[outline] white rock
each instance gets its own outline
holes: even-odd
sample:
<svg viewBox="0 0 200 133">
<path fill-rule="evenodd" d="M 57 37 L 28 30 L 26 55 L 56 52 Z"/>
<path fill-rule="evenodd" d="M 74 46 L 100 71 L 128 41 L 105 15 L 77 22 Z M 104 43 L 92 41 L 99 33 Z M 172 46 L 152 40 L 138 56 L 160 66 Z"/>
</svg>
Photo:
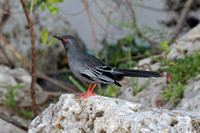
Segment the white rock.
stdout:
<svg viewBox="0 0 200 133">
<path fill-rule="evenodd" d="M 170 51 L 167 56 L 168 60 L 173 60 L 181 58 L 185 58 L 184 57 L 185 54 L 190 55 L 192 55 L 194 50 L 200 52 L 200 44 L 199 46 L 200 39 L 199 41 L 200 33 L 200 24 L 194 28 L 186 34 L 180 38 L 173 44 L 170 46 L 169 51 Z"/>
<path fill-rule="evenodd" d="M 187 87 L 185 88 L 184 93 L 184 97 L 181 101 L 177 106 L 176 109 L 180 110 L 193 111 L 199 111 L 200 109 L 200 81 L 197 81 L 191 84 Z"/>
<path fill-rule="evenodd" d="M 25 131 L 17 127 L 16 126 L 9 123 L 1 119 L 0 118 L 0 123 L 1 131 L 0 132 L 3 133 L 27 133 Z"/>
<path fill-rule="evenodd" d="M 30 83 L 31 81 L 31 76 L 25 69 L 18 67 L 20 68 L 16 68 L 12 70 L 14 71 L 11 71 L 11 73 L 14 77 L 15 75 L 15 78 L 19 81 L 27 83 Z"/>
<path fill-rule="evenodd" d="M 0 86 L 15 85 L 17 84 L 17 81 L 15 79 L 11 74 L 10 76 L 10 72 L 13 70 L 8 67 L 3 65 L 0 65 Z"/>
<path fill-rule="evenodd" d="M 157 62 L 157 63 L 151 65 L 150 68 L 151 71 L 155 71 L 159 70 L 160 67 L 161 69 L 161 63 Z"/>
<path fill-rule="evenodd" d="M 78 99 L 73 95 L 66 94 L 61 96 L 56 105 L 52 104 L 39 116 L 35 118 L 32 122 L 29 127 L 29 133 L 33 133 L 37 132 L 48 133 L 54 132 L 63 133 L 70 133 L 89 132 L 93 133 L 106 132 L 110 133 L 115 132 L 139 132 L 144 133 L 153 132 L 157 133 L 166 132 L 174 133 L 179 132 L 200 132 L 200 124 L 199 126 L 200 118 L 200 113 L 198 112 L 191 113 L 180 111 L 172 111 L 161 109 L 151 108 L 147 108 L 139 104 L 133 103 L 123 100 L 121 100 L 99 96 L 92 96 L 82 101 Z"/>
<path fill-rule="evenodd" d="M 141 60 L 140 60 L 138 64 L 140 66 L 142 66 L 146 64 L 150 64 L 152 60 L 152 58 L 146 58 Z"/>
<path fill-rule="evenodd" d="M 15 78 L 8 74 L 2 73 L 0 73 L 0 84 L 1 86 L 5 86 L 9 85 L 13 86 L 17 84 L 17 80 L 16 82 Z"/>
</svg>

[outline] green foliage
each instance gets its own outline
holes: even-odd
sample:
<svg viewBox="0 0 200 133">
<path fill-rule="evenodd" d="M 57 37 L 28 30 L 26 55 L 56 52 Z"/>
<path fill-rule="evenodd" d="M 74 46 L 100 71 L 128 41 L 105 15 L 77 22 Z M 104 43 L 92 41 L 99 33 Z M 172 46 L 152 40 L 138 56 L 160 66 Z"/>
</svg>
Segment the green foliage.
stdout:
<svg viewBox="0 0 200 133">
<path fill-rule="evenodd" d="M 115 43 L 113 43 L 107 42 L 107 50 L 108 62 L 109 62 L 108 64 L 112 66 L 116 66 L 122 68 L 129 68 L 129 62 L 128 60 L 120 63 L 118 63 L 118 60 L 122 58 L 128 57 L 127 54 L 129 51 L 130 48 L 131 50 L 131 56 L 132 56 L 145 53 L 148 50 L 153 50 L 153 47 L 147 42 L 142 39 L 140 41 L 138 38 L 136 42 L 135 37 L 137 37 L 133 34 L 131 34 L 124 37 L 124 38 L 119 40 Z M 99 53 L 101 60 L 104 60 L 105 50 L 105 40 L 101 40 L 102 48 L 99 52 Z M 137 60 L 131 60 L 131 62 L 135 65 L 137 64 Z"/>
<path fill-rule="evenodd" d="M 120 90 L 118 86 L 110 85 L 109 85 L 107 89 L 103 89 L 103 90 L 98 89 L 98 94 L 101 95 L 109 97 L 116 97 L 116 96 L 119 91 Z"/>
<path fill-rule="evenodd" d="M 49 35 L 48 29 L 44 29 L 46 30 L 43 32 L 41 32 L 41 36 L 40 37 L 42 41 L 43 44 L 46 44 L 48 39 L 48 35 Z"/>
<path fill-rule="evenodd" d="M 135 96 L 140 92 L 144 90 L 150 81 L 152 79 L 148 79 L 139 89 L 138 84 L 138 78 L 134 78 L 136 79 L 136 82 L 134 82 L 134 80 L 130 82 L 132 82 L 133 94 Z"/>
<path fill-rule="evenodd" d="M 33 0 L 33 6 L 35 6 L 38 2 L 38 0 Z"/>
<path fill-rule="evenodd" d="M 175 98 L 182 98 L 183 96 L 183 90 L 186 86 L 187 88 L 187 85 L 183 85 L 183 84 L 179 82 L 176 84 L 171 84 L 167 85 L 167 90 L 166 88 L 165 93 L 162 93 L 162 97 L 163 97 L 165 101 L 170 100 L 171 101 Z"/>
<path fill-rule="evenodd" d="M 57 39 L 56 38 L 52 38 L 48 43 L 47 46 L 49 46 L 53 45 L 56 41 Z"/>
<path fill-rule="evenodd" d="M 144 25 L 142 29 L 141 27 L 141 30 L 145 36 L 147 38 L 151 38 L 153 40 L 161 41 L 162 42 L 166 40 L 167 40 L 172 37 L 173 33 L 169 32 L 171 33 L 167 32 L 164 32 L 159 29 L 156 29 L 151 27 L 147 25 L 145 25 L 145 27 Z"/>
<path fill-rule="evenodd" d="M 45 29 L 44 32 L 41 32 L 41 36 L 40 37 L 42 41 L 42 43 L 46 45 L 46 44 L 48 45 L 46 46 L 50 46 L 56 42 L 56 39 L 54 38 L 50 39 L 49 42 L 48 41 L 49 35 L 48 29 Z M 48 44 L 46 43 L 48 42 L 49 43 Z"/>
<path fill-rule="evenodd" d="M 47 6 L 43 5 L 41 7 L 42 11 L 45 11 L 46 7 Z"/>
<path fill-rule="evenodd" d="M 194 56 L 187 56 L 186 54 L 184 59 L 179 59 L 174 62 L 168 62 L 166 57 L 161 60 L 157 59 L 162 65 L 167 66 L 166 68 L 163 68 L 163 71 L 165 71 L 169 74 L 171 75 L 171 81 L 168 83 L 166 91 L 162 94 L 163 98 L 166 100 L 171 100 L 175 98 L 181 98 L 183 94 L 183 90 L 186 86 L 186 81 L 194 77 L 200 73 L 200 55 L 198 52 L 194 51 Z"/>
<path fill-rule="evenodd" d="M 142 25 L 141 27 L 137 26 L 137 30 L 134 24 L 129 22 L 124 21 L 123 16 L 121 16 L 121 20 L 119 21 L 114 20 L 110 20 L 110 22 L 114 25 L 120 26 L 120 28 L 124 28 L 130 32 L 130 33 L 134 33 L 132 35 L 137 42 L 138 40 L 137 44 L 141 43 L 140 42 L 149 44 L 148 43 L 146 40 L 147 39 L 155 40 L 155 41 L 159 42 L 163 41 L 168 40 L 173 36 L 173 33 L 171 32 L 166 32 L 159 30 L 161 29 L 156 29 L 147 25 Z M 138 31 L 139 29 L 140 33 Z M 142 34 L 142 35 L 140 34 L 141 32 Z"/>
<path fill-rule="evenodd" d="M 20 110 L 16 113 L 19 113 L 17 114 L 27 119 L 32 119 L 33 117 L 33 112 L 31 111 L 24 110 Z"/>
<path fill-rule="evenodd" d="M 161 59 L 161 63 L 168 66 L 168 68 L 163 68 L 163 70 L 171 74 L 172 76 L 172 80 L 173 78 L 172 82 L 174 83 L 178 83 L 180 81 L 182 83 L 184 83 L 192 77 L 193 77 L 199 74 L 200 72 L 200 54 L 198 52 L 194 51 L 194 56 L 195 54 L 194 58 L 192 55 L 190 56 L 185 55 L 185 58 L 176 60 L 175 62 L 168 62 L 166 58 L 162 60 Z"/>
<path fill-rule="evenodd" d="M 18 93 L 13 91 L 18 88 L 19 88 L 19 89 L 24 87 L 21 85 L 17 85 L 15 86 L 3 86 L 1 87 L 9 89 L 9 92 L 4 95 L 7 99 L 8 100 L 2 100 L 2 102 L 6 104 L 8 107 L 12 107 L 16 105 L 14 98 L 16 94 L 17 96 Z"/>
<path fill-rule="evenodd" d="M 64 1 L 62 0 L 50 0 L 47 2 L 52 3 L 62 3 Z"/>
<path fill-rule="evenodd" d="M 51 14 L 55 15 L 59 13 L 59 9 L 55 6 L 52 4 L 47 4 L 47 7 Z"/>
<path fill-rule="evenodd" d="M 135 78 L 136 80 L 136 82 L 134 82 L 134 78 L 132 77 L 131 78 L 131 82 L 133 90 L 133 95 L 136 96 L 139 92 L 143 91 L 145 87 L 146 87 L 150 80 L 151 79 L 147 80 L 148 81 L 144 83 L 146 84 L 143 84 L 141 88 L 138 88 L 138 78 Z M 131 50 L 130 48 L 128 53 L 129 65 L 129 69 L 132 69 L 133 68 L 132 63 L 131 54 Z"/>
<path fill-rule="evenodd" d="M 140 92 L 144 90 L 150 81 L 152 79 L 148 79 L 139 89 L 138 92 Z"/>
<path fill-rule="evenodd" d="M 59 13 L 59 9 L 54 5 L 52 4 L 59 3 L 63 2 L 63 0 L 34 0 L 33 3 L 33 11 L 37 9 L 38 7 L 42 7 L 41 8 L 43 12 L 46 8 L 47 6 L 47 8 L 51 14 L 56 15 Z M 48 41 L 49 34 L 49 33 L 48 29 L 45 29 L 42 33 L 41 31 L 41 36 L 40 36 L 42 43 L 46 45 L 47 44 L 47 46 L 50 46 L 56 42 L 56 40 L 57 39 L 53 38 Z M 26 6 L 29 10 L 31 5 L 30 1 L 29 0 L 26 4 Z M 42 51 L 45 53 L 45 50 Z M 48 44 L 46 43 L 48 42 Z"/>
<path fill-rule="evenodd" d="M 160 42 L 161 46 L 161 49 L 166 52 L 168 53 L 169 52 L 168 47 L 168 42 L 166 41 L 162 41 Z"/>
<path fill-rule="evenodd" d="M 62 0 L 34 0 L 33 2 L 34 10 L 38 8 L 38 7 L 42 7 L 41 8 L 43 12 L 46 8 L 47 6 L 47 8 L 51 14 L 56 15 L 59 13 L 59 9 L 54 5 L 53 4 L 57 3 L 61 3 L 64 1 Z M 27 8 L 30 9 L 31 4 L 29 0 L 26 5 Z"/>
</svg>

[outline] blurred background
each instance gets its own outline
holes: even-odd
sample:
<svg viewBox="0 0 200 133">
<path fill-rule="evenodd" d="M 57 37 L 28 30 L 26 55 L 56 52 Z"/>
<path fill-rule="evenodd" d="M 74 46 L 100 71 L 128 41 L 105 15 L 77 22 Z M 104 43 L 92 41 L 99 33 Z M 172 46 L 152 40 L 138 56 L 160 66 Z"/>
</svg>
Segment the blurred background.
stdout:
<svg viewBox="0 0 200 133">
<path fill-rule="evenodd" d="M 185 56 L 180 60 L 172 59 L 168 60 L 166 55 L 172 50 L 171 46 L 178 38 L 186 33 L 199 24 L 200 12 L 200 0 L 194 0 L 102 0 L 100 1 L 94 0 L 18 0 L 14 1 L 8 0 L 1 0 L 0 3 L 0 99 L 0 125 L 9 125 L 5 132 L 9 130 L 11 132 L 15 131 L 22 132 L 26 131 L 32 119 L 39 114 L 51 103 L 57 103 L 61 94 L 70 93 L 79 94 L 87 90 L 88 84 L 75 78 L 69 69 L 65 50 L 61 43 L 52 37 L 52 35 L 65 35 L 69 34 L 75 36 L 79 41 L 84 50 L 102 60 L 111 66 L 122 68 L 152 70 L 160 72 L 163 77 L 163 81 L 159 87 L 162 90 L 151 95 L 156 97 L 153 102 L 140 100 L 140 95 L 150 86 L 151 79 L 147 79 L 129 78 L 122 81 L 123 89 L 112 85 L 100 85 L 94 90 L 97 94 L 109 97 L 113 97 L 141 103 L 150 106 L 162 107 L 169 109 L 176 107 L 183 97 L 184 89 L 187 85 L 190 78 L 198 75 L 200 71 L 198 67 L 200 60 L 199 51 L 194 51 L 192 55 Z M 149 62 L 146 59 L 152 58 Z M 148 65 L 143 66 L 144 62 Z M 187 73 L 188 69 L 192 70 Z M 151 67 L 147 66 L 151 63 Z M 193 65 L 187 66 L 189 64 Z"/>
</svg>

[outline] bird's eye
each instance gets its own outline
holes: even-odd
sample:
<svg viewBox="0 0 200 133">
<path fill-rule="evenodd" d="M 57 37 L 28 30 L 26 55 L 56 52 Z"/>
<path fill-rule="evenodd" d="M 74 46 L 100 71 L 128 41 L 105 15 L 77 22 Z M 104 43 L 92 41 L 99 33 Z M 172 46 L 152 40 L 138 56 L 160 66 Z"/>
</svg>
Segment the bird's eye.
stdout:
<svg viewBox="0 0 200 133">
<path fill-rule="evenodd" d="M 62 42 L 65 43 L 68 41 L 66 39 L 62 39 Z"/>
</svg>

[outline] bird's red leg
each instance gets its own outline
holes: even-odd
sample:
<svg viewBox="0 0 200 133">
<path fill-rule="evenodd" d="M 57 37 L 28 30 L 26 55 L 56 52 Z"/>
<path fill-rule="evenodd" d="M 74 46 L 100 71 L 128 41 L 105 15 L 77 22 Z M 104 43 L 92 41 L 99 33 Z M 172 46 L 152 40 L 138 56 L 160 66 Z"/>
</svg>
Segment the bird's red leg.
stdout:
<svg viewBox="0 0 200 133">
<path fill-rule="evenodd" d="M 92 83 L 90 83 L 90 84 L 87 91 L 89 92 L 92 85 Z"/>
<path fill-rule="evenodd" d="M 92 94 L 96 95 L 95 94 L 91 92 L 93 91 L 97 84 L 96 82 L 91 90 L 90 89 L 90 94 L 94 95 Z"/>
<path fill-rule="evenodd" d="M 93 96 L 97 94 L 93 93 L 92 92 L 96 86 L 98 84 L 96 83 L 95 83 L 92 88 L 91 91 L 88 87 L 88 91 L 84 93 L 84 94 L 80 96 L 80 98 L 85 99 L 89 97 L 89 96 Z M 92 87 L 90 86 L 89 86 L 90 88 Z"/>
<path fill-rule="evenodd" d="M 80 97 L 88 93 L 89 91 L 90 93 L 90 89 L 92 85 L 92 83 L 90 83 L 90 84 L 87 91 L 77 96 L 79 96 Z"/>
</svg>

